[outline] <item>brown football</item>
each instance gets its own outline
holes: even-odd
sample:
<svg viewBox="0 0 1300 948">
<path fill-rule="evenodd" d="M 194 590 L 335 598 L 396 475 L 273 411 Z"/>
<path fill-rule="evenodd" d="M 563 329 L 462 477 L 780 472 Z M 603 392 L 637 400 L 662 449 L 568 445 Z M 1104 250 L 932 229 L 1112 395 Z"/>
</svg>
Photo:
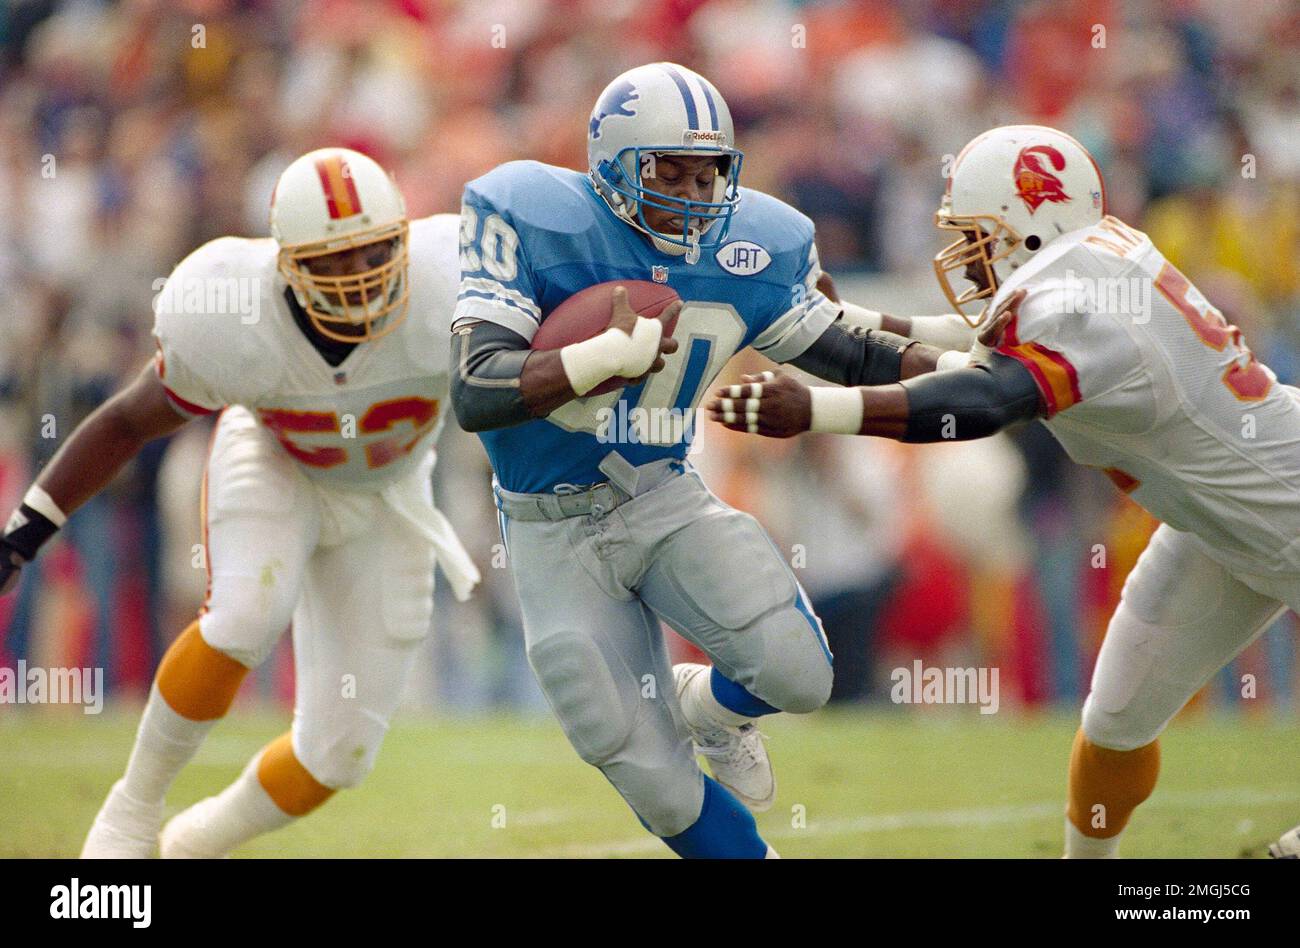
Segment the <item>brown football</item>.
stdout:
<svg viewBox="0 0 1300 948">
<path fill-rule="evenodd" d="M 648 281 L 624 280 L 600 283 L 586 288 L 566 299 L 547 316 L 533 337 L 531 348 L 535 350 L 553 350 L 594 337 L 607 329 L 611 314 L 613 289 L 617 286 L 626 287 L 630 307 L 642 317 L 655 318 L 665 307 L 680 297 L 668 286 Z M 631 380 L 614 377 L 602 383 L 588 393 L 588 397 L 607 393 L 625 386 Z M 670 337 L 674 331 L 677 317 L 673 316 L 664 326 L 664 335 Z"/>
</svg>

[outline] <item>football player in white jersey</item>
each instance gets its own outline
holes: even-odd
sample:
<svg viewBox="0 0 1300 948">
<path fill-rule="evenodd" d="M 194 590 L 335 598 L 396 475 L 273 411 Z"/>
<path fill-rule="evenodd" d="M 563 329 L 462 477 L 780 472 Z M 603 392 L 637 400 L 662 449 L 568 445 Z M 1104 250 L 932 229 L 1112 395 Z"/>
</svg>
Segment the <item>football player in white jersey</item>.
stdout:
<svg viewBox="0 0 1300 948">
<path fill-rule="evenodd" d="M 983 437 L 1016 422 L 1040 417 L 1076 462 L 1102 469 L 1119 488 L 1163 522 L 1129 577 L 1101 649 L 1070 760 L 1065 854 L 1074 857 L 1113 857 L 1130 814 L 1153 791 L 1159 766 L 1158 735 L 1189 699 L 1287 608 L 1300 610 L 1300 390 L 1282 384 L 1248 349 L 1239 331 L 1160 253 L 1147 236 L 1106 214 L 1103 182 L 1093 158 L 1072 137 L 1037 125 L 991 129 L 968 144 L 955 161 L 936 224 L 959 235 L 934 261 L 940 282 L 957 308 L 984 301 L 1006 325 L 996 350 L 956 371 L 937 371 L 894 385 L 865 388 L 808 388 L 788 377 L 750 376 L 733 389 L 720 390 L 709 408 L 730 427 L 782 438 L 806 430 L 878 435 L 918 443 Z M 948 276 L 960 271 L 973 286 L 959 293 Z M 736 421 L 742 400 L 751 418 Z M 938 369 L 954 364 L 945 353 Z"/>
<path fill-rule="evenodd" d="M 272 239 L 220 238 L 200 247 L 176 267 L 155 302 L 157 355 L 138 377 L 80 425 L 36 480 L 0 538 L 0 591 L 11 589 L 18 571 L 84 501 L 101 489 L 146 442 L 174 431 L 192 418 L 219 411 L 202 490 L 208 594 L 199 618 L 178 637 L 161 661 L 123 778 L 113 785 L 84 842 L 84 857 L 214 857 L 313 810 L 340 788 L 356 786 L 371 768 L 420 642 L 430 631 L 435 559 L 462 600 L 479 576 L 444 516 L 433 507 L 430 478 L 449 388 L 449 327 L 458 285 L 459 221 L 455 214 L 407 221 L 402 193 L 379 165 L 360 153 L 330 147 L 300 156 L 280 176 L 271 204 Z M 233 784 L 162 825 L 165 791 L 231 703 L 246 673 L 265 658 L 292 621 L 297 697 L 292 730 L 258 752 Z"/>
</svg>

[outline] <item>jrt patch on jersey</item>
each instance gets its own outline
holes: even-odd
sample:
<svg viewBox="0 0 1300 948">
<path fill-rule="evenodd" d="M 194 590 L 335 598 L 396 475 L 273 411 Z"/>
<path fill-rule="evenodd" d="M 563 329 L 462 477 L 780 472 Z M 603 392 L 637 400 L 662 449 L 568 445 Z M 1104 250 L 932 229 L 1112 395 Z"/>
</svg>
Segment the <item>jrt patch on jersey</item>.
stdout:
<svg viewBox="0 0 1300 948">
<path fill-rule="evenodd" d="M 754 275 L 764 270 L 771 262 L 771 255 L 761 246 L 751 241 L 743 240 L 736 240 L 723 245 L 716 253 L 715 258 L 719 265 L 728 272 L 740 276 Z"/>
</svg>

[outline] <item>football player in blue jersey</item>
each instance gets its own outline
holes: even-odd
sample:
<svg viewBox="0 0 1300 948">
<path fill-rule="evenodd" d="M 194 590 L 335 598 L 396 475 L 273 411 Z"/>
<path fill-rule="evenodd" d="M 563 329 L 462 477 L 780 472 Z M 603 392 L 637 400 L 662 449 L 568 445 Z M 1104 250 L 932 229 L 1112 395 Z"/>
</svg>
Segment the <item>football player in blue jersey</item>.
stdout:
<svg viewBox="0 0 1300 948">
<path fill-rule="evenodd" d="M 740 186 L 741 160 L 728 107 L 712 83 L 682 66 L 656 62 L 616 77 L 598 99 L 588 129 L 588 174 L 528 161 L 510 161 L 466 186 L 461 221 L 462 284 L 453 324 L 453 403 L 462 427 L 479 433 L 493 466 L 501 527 L 522 607 L 528 659 L 573 748 L 607 777 L 647 828 L 681 856 L 754 857 L 773 855 L 748 811 L 771 806 L 776 782 L 755 720 L 778 711 L 808 713 L 824 705 L 832 686 L 831 656 L 820 625 L 790 567 L 753 517 L 722 504 L 686 460 L 697 402 L 729 359 L 746 346 L 844 386 L 894 382 L 934 369 L 942 350 L 916 341 L 918 334 L 952 349 L 970 346 L 969 331 L 953 316 L 898 320 L 827 297 L 810 219 L 777 199 Z M 669 285 L 682 298 L 656 319 L 637 315 L 616 288 L 608 329 L 594 338 L 548 351 L 529 349 L 540 323 L 565 299 L 596 283 L 649 279 Z M 659 620 L 702 648 L 714 665 L 669 665 Z M 614 376 L 637 380 L 608 394 L 586 395 Z M 700 772 L 693 750 L 708 758 L 713 779 Z M 731 408 L 741 419 L 756 406 L 739 402 Z M 678 319 L 671 339 L 661 329 L 673 313 Z M 912 340 L 885 329 L 911 330 Z"/>
</svg>

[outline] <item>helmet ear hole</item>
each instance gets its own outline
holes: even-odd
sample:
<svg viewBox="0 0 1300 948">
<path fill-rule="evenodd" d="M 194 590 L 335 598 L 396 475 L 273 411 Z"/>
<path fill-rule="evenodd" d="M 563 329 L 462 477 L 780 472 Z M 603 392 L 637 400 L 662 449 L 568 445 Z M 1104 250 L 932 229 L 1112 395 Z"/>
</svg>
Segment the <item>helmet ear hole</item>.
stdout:
<svg viewBox="0 0 1300 948">
<path fill-rule="evenodd" d="M 1032 252 L 1036 251 L 1042 246 L 1042 241 L 1038 235 L 1031 234 L 1026 237 L 1024 242 L 1026 249 Z"/>
</svg>

